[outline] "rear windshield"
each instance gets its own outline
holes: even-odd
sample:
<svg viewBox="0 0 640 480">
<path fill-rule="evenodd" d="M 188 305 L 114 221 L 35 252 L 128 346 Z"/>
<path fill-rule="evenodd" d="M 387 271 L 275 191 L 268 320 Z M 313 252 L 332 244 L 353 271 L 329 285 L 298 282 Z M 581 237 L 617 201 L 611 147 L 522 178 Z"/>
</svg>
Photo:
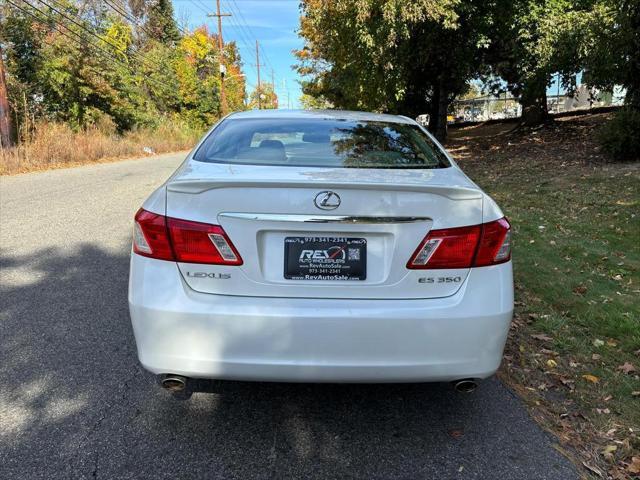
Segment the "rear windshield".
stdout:
<svg viewBox="0 0 640 480">
<path fill-rule="evenodd" d="M 450 167 L 448 158 L 417 125 L 372 121 L 350 121 L 331 119 L 227 119 L 208 136 L 194 155 L 195 160 L 205 162 L 235 164 L 363 168 L 420 169 Z"/>
</svg>

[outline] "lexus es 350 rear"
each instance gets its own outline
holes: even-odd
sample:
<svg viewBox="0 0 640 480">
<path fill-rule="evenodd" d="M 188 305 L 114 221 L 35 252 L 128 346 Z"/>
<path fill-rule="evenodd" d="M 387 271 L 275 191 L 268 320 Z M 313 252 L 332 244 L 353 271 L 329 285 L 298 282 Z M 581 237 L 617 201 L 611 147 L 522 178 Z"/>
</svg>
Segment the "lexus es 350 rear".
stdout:
<svg viewBox="0 0 640 480">
<path fill-rule="evenodd" d="M 167 182 L 147 199 L 135 217 L 129 288 L 129 305 L 140 360 L 145 368 L 159 375 L 167 388 L 181 390 L 193 378 L 275 381 L 335 382 L 406 382 L 475 380 L 491 376 L 499 366 L 513 310 L 513 285 L 510 252 L 510 226 L 495 202 L 467 177 L 423 128 L 406 117 L 337 111 L 322 112 L 258 111 L 233 114 L 216 124 Z"/>
</svg>

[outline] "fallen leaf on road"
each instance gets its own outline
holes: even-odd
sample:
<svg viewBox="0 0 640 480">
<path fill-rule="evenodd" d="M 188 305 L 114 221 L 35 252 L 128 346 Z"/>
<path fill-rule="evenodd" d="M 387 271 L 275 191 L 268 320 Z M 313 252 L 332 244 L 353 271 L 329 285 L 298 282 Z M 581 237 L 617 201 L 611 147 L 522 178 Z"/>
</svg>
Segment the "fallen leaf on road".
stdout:
<svg viewBox="0 0 640 480">
<path fill-rule="evenodd" d="M 453 429 L 448 432 L 451 437 L 457 439 L 461 438 L 464 434 L 463 430 L 461 429 Z"/>
<path fill-rule="evenodd" d="M 586 375 L 582 375 L 582 378 L 592 383 L 597 383 L 599 382 L 599 378 L 596 376 L 589 374 L 584 374 Z"/>
<path fill-rule="evenodd" d="M 630 362 L 625 362 L 624 364 L 617 367 L 617 369 L 622 371 L 623 373 L 627 374 L 635 372 L 636 370 L 633 364 L 629 363 Z"/>
</svg>

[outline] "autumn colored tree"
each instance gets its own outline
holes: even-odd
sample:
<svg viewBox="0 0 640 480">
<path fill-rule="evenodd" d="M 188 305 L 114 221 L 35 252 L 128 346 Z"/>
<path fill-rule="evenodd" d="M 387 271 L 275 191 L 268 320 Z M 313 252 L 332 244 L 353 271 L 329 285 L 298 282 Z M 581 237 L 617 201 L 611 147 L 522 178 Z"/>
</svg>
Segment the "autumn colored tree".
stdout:
<svg viewBox="0 0 640 480">
<path fill-rule="evenodd" d="M 36 123 L 40 120 L 62 121 L 79 130 L 95 124 L 113 124 L 120 132 L 140 126 L 153 126 L 164 118 L 186 121 L 191 128 L 204 129 L 216 121 L 221 115 L 219 94 L 221 78 L 218 66 L 223 56 L 227 69 L 226 84 L 230 108 L 244 109 L 245 88 L 241 58 L 234 42 L 226 43 L 223 53 L 219 51 L 217 37 L 203 27 L 182 35 L 173 20 L 170 2 L 137 0 L 126 3 L 121 0 L 112 0 L 116 8 L 107 8 L 112 4 L 98 4 L 88 1 L 56 0 L 55 8 L 43 5 L 13 4 L 0 6 L 0 38 L 3 44 L 9 89 L 9 101 L 14 114 L 29 120 L 18 124 Z"/>
<path fill-rule="evenodd" d="M 249 94 L 249 103 L 248 107 L 252 109 L 274 109 L 278 108 L 278 97 L 274 89 L 273 84 L 263 82 L 258 88 L 258 86 Z"/>
</svg>

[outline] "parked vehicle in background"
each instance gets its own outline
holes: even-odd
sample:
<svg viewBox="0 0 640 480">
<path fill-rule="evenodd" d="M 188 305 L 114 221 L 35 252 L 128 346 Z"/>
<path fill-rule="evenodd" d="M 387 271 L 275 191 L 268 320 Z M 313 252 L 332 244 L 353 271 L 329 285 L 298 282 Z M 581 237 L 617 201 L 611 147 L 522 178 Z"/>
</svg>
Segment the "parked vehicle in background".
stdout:
<svg viewBox="0 0 640 480">
<path fill-rule="evenodd" d="M 169 180 L 146 200 L 135 217 L 129 289 L 129 305 L 141 364 L 159 376 L 164 387 L 188 395 L 196 378 L 275 381 L 333 382 L 402 382 L 455 381 L 464 390 L 474 389 L 477 380 L 491 376 L 499 366 L 513 310 L 513 285 L 510 255 L 510 226 L 495 202 L 465 175 L 424 128 L 406 117 L 343 111 L 268 111 L 237 112 L 217 123 Z"/>
</svg>

